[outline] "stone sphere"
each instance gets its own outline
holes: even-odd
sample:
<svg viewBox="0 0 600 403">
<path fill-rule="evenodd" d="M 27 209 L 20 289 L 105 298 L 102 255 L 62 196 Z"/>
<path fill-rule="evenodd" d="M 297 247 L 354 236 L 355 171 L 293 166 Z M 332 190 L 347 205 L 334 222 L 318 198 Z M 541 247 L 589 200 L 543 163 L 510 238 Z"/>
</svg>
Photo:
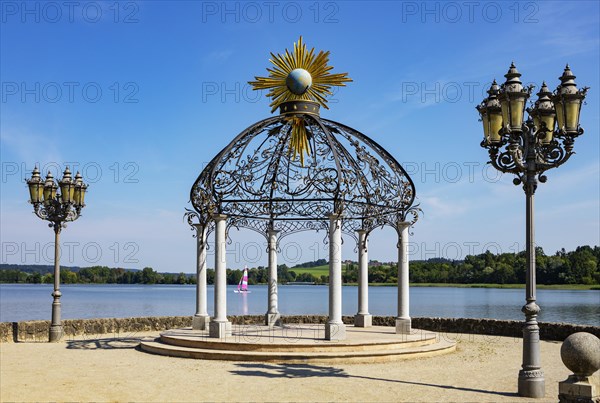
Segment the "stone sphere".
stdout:
<svg viewBox="0 0 600 403">
<path fill-rule="evenodd" d="M 298 68 L 291 71 L 288 75 L 286 79 L 286 85 L 289 90 L 293 93 L 297 95 L 302 95 L 311 87 L 312 83 L 312 77 L 308 71 L 304 69 Z"/>
<path fill-rule="evenodd" d="M 575 375 L 589 377 L 600 368 L 600 339 L 594 335 L 584 332 L 579 332 L 573 334 L 566 338 L 561 347 L 561 358 L 565 366 L 572 371 Z"/>
</svg>

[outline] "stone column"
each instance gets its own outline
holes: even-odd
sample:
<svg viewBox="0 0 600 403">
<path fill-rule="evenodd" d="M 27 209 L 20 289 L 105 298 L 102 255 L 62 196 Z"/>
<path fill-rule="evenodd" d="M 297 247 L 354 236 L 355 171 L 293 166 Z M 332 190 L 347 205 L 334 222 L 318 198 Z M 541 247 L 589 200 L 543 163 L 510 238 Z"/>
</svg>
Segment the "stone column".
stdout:
<svg viewBox="0 0 600 403">
<path fill-rule="evenodd" d="M 369 312 L 368 305 L 368 264 L 369 262 L 367 248 L 367 231 L 363 230 L 358 230 L 358 255 L 359 275 L 358 279 L 359 283 L 358 294 L 358 312 L 355 316 L 354 322 L 356 327 L 372 327 L 372 316 Z"/>
<path fill-rule="evenodd" d="M 396 333 L 401 334 L 409 334 L 411 331 L 411 319 L 409 313 L 409 268 L 408 245 L 408 241 L 410 222 L 399 222 L 398 225 L 399 238 L 398 243 L 398 315 L 396 319 Z"/>
<path fill-rule="evenodd" d="M 209 336 L 216 338 L 224 338 L 231 335 L 231 324 L 228 320 L 226 314 L 227 293 L 226 264 L 226 223 L 227 215 L 216 214 L 212 216 L 215 223 L 215 273 L 214 296 L 214 316 L 209 325 Z"/>
<path fill-rule="evenodd" d="M 206 244 L 207 226 L 200 224 L 194 224 L 194 228 L 196 229 L 197 249 L 197 274 L 196 297 L 196 312 L 192 319 L 192 329 L 197 330 L 204 330 L 208 329 L 210 320 L 207 310 L 207 280 L 206 249 Z"/>
<path fill-rule="evenodd" d="M 265 322 L 267 326 L 271 326 L 280 324 L 280 314 L 278 310 L 278 295 L 277 272 L 277 236 L 279 231 L 270 229 L 268 232 L 268 254 L 269 252 L 268 261 L 269 274 L 268 289 L 268 310 L 265 316 Z"/>
<path fill-rule="evenodd" d="M 330 215 L 329 238 L 329 318 L 325 328 L 325 340 L 344 340 L 346 337 L 346 331 L 345 326 L 342 321 L 342 278 L 341 255 L 341 217 L 338 215 Z"/>
</svg>

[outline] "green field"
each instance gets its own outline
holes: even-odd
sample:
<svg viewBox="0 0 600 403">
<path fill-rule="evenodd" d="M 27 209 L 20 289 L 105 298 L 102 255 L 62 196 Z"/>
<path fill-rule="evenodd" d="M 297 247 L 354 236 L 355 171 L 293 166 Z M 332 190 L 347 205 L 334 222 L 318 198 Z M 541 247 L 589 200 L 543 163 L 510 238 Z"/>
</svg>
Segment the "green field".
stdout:
<svg viewBox="0 0 600 403">
<path fill-rule="evenodd" d="M 327 265 L 323 265 L 321 266 L 317 266 L 309 268 L 303 268 L 299 267 L 295 268 L 291 268 L 288 270 L 293 271 L 297 274 L 305 273 L 309 273 L 317 277 L 324 275 L 328 276 L 329 274 L 329 266 Z M 342 273 L 343 273 L 346 267 L 346 265 L 342 264 Z"/>
<path fill-rule="evenodd" d="M 323 265 L 321 266 L 317 266 L 309 268 L 291 268 L 288 270 L 293 271 L 297 274 L 305 273 L 309 273 L 317 277 L 319 277 L 323 275 L 328 275 L 329 273 L 329 266 L 327 265 Z"/>
</svg>

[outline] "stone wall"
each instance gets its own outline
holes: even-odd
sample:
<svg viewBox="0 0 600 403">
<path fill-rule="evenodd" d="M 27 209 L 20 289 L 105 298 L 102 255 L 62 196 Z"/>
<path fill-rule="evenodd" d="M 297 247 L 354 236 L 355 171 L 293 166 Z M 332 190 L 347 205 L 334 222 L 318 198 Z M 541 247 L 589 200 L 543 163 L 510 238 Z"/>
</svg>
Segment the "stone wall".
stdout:
<svg viewBox="0 0 600 403">
<path fill-rule="evenodd" d="M 13 323 L 11 322 L 0 322 L 0 342 L 14 341 L 13 340 Z"/>
<path fill-rule="evenodd" d="M 457 333 L 466 333 L 516 337 L 521 338 L 524 321 L 460 318 L 412 318 L 412 324 L 414 328 L 440 332 Z M 596 326 L 588 326 L 563 323 L 551 323 L 539 322 L 541 340 L 562 341 L 572 334 L 578 332 L 586 332 L 591 333 L 600 338 L 600 327 Z M 384 319 L 380 325 L 383 325 L 391 322 L 390 318 L 381 317 L 375 318 L 374 316 L 373 324 L 379 324 L 378 321 Z"/>
<path fill-rule="evenodd" d="M 146 331 L 159 331 L 174 328 L 187 327 L 191 326 L 191 316 L 181 316 L 177 317 L 146 317 L 69 320 L 63 320 L 65 336 L 67 340 L 80 335 L 90 339 L 102 337 L 116 337 L 120 338 L 133 337 L 137 332 Z M 523 321 L 514 321 L 483 319 L 457 318 L 417 318 L 412 318 L 412 328 L 439 332 L 456 333 L 467 333 L 514 337 L 522 337 Z M 24 322 L 0 322 L 0 342 L 47 342 L 50 321 L 26 321 Z M 594 326 L 584 326 L 560 323 L 540 323 L 540 337 L 544 340 L 562 341 L 571 334 L 577 332 L 588 332 L 600 337 L 600 327 Z M 282 316 L 283 323 L 300 323 L 323 324 L 327 322 L 327 316 L 313 315 Z M 230 321 L 235 325 L 263 324 L 264 315 L 254 315 L 250 316 L 229 316 Z M 395 326 L 395 316 L 373 316 L 373 325 L 384 326 Z M 343 321 L 348 324 L 352 324 L 354 320 L 352 316 L 344 316 Z"/>
<path fill-rule="evenodd" d="M 183 317 L 147 317 L 125 318 L 89 319 L 73 320 L 63 320 L 64 338 L 69 339 L 78 336 L 87 336 L 91 338 L 109 335 L 113 337 L 127 337 L 137 332 L 144 331 L 158 331 L 172 328 L 187 327 L 191 326 L 191 316 Z M 0 322 L 0 342 L 47 342 L 50 325 L 50 321 L 26 321 L 22 322 Z"/>
</svg>

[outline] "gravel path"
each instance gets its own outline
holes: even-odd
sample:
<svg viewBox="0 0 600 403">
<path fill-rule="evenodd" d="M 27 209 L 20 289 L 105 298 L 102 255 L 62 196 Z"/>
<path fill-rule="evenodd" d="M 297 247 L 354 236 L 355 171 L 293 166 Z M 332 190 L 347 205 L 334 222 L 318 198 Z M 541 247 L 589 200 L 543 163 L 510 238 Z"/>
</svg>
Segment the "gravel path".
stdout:
<svg viewBox="0 0 600 403">
<path fill-rule="evenodd" d="M 546 378 L 546 399 L 524 399 L 516 395 L 517 375 L 521 362 L 521 339 L 502 337 L 459 334 L 448 334 L 444 336 L 458 340 L 457 352 L 441 356 L 379 364 L 289 365 L 209 361 L 164 357 L 141 352 L 135 348 L 142 337 L 157 336 L 156 332 L 116 339 L 107 334 L 104 338 L 91 340 L 75 339 L 60 343 L 0 343 L 0 401 L 124 401 L 147 402 L 238 401 L 452 401 L 469 402 L 530 401 L 541 402 L 557 400 L 558 382 L 565 379 L 569 373 L 560 360 L 560 342 L 541 342 L 542 363 Z"/>
</svg>

